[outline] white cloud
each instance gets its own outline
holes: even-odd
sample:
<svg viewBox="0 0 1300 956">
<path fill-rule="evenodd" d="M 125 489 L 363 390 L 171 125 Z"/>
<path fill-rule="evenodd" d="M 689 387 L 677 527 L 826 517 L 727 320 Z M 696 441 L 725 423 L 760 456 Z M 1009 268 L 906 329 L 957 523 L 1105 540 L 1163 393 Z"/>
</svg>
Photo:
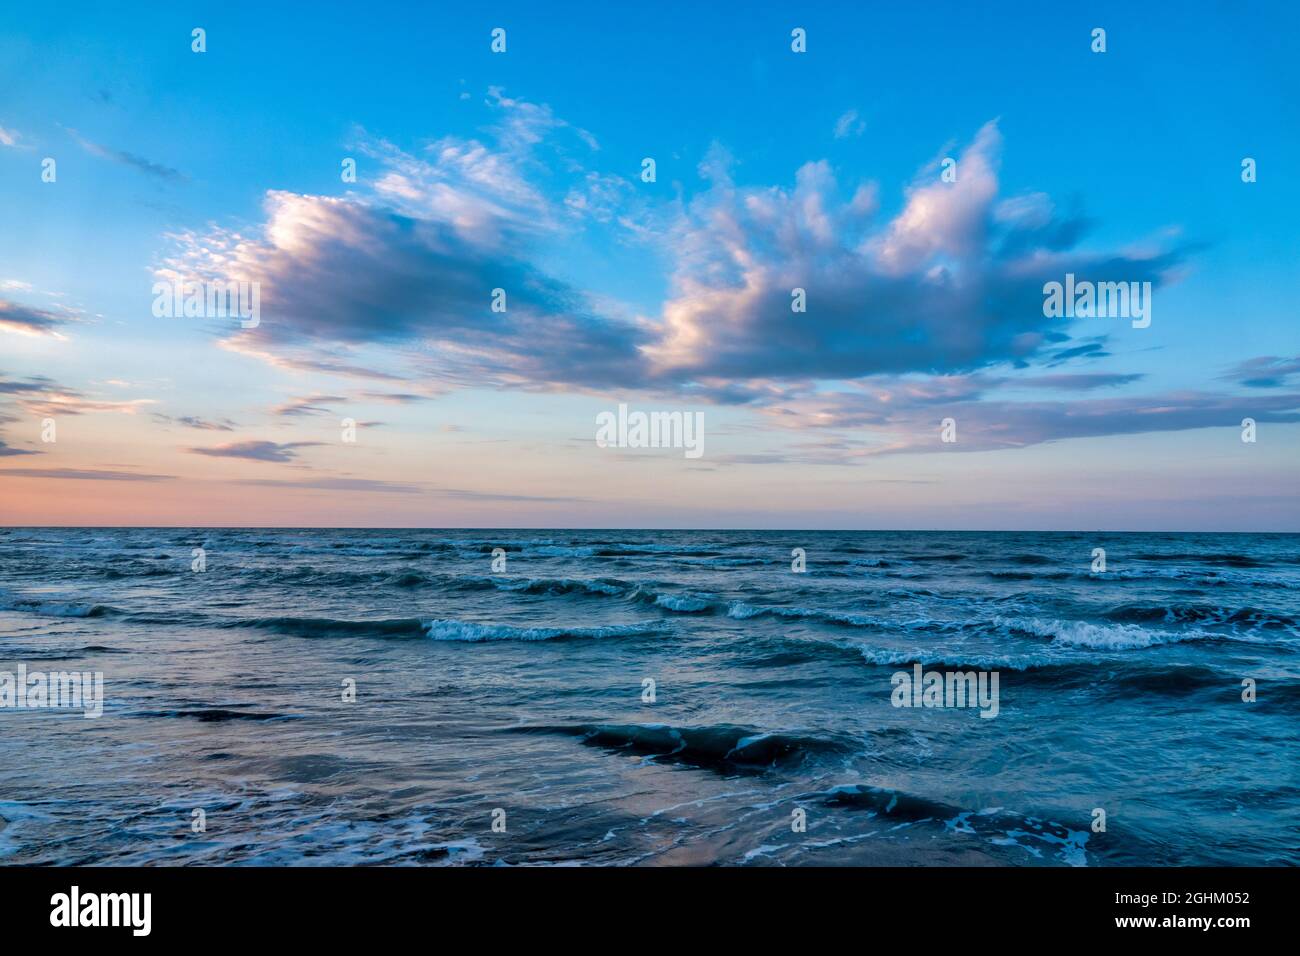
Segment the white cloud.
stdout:
<svg viewBox="0 0 1300 956">
<path fill-rule="evenodd" d="M 838 140 L 853 137 L 861 136 L 865 129 L 865 122 L 859 118 L 859 115 L 855 109 L 849 109 L 837 119 L 834 129 L 834 138 Z"/>
</svg>

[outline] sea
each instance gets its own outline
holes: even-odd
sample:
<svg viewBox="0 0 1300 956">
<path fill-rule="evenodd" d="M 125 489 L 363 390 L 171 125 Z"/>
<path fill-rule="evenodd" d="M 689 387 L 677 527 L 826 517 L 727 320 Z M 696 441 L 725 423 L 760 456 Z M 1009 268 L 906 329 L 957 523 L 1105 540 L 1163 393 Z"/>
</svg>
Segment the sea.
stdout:
<svg viewBox="0 0 1300 956">
<path fill-rule="evenodd" d="M 1300 863 L 1300 537 L 1294 534 L 356 529 L 0 528 L 0 864 L 106 865 L 757 866 L 1274 866 Z M 64 675 L 100 675 L 99 713 L 71 696 Z"/>
</svg>

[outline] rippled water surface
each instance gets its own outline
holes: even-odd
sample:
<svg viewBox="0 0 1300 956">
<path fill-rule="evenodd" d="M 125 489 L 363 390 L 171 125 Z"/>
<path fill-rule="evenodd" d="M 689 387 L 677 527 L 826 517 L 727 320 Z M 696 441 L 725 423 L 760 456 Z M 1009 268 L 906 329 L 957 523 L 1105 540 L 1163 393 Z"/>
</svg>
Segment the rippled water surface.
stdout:
<svg viewBox="0 0 1300 956">
<path fill-rule="evenodd" d="M 1300 535 L 356 530 L 0 529 L 0 671 L 103 671 L 104 715 L 0 707 L 0 859 L 3 863 L 972 865 L 1300 864 L 1300 788 L 1296 757 L 1300 723 Z M 978 708 L 895 708 L 891 676 L 920 662 L 927 671 L 982 670 L 998 673 L 998 715 L 983 719 Z M 791 572 L 791 549 L 806 549 L 807 573 Z M 1096 547 L 1106 548 L 1107 571 L 1090 570 Z M 506 570 L 493 573 L 492 549 L 505 549 Z M 1094 808 L 1106 811 L 1106 832 L 1093 832 Z M 1242 701 L 1244 679 L 1255 680 L 1257 700 Z M 191 570 L 196 547 L 206 552 L 206 571 Z M 206 814 L 206 831 L 193 833 L 194 809 Z"/>
</svg>

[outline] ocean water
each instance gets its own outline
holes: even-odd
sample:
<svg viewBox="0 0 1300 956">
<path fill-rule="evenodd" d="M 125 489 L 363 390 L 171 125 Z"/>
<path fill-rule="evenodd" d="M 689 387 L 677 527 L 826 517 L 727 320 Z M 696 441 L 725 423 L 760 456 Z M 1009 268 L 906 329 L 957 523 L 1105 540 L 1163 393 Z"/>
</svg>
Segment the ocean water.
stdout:
<svg viewBox="0 0 1300 956">
<path fill-rule="evenodd" d="M 0 864 L 804 865 L 1275 865 L 1300 863 L 1300 597 L 1300 535 L 1177 534 L 105 529 L 0 529 L 0 670 L 103 672 L 103 715 L 95 720 L 69 709 L 0 707 Z M 923 671 L 997 674 L 997 708 L 896 706 L 894 674 Z M 806 573 L 792 572 L 792 548 L 806 550 Z M 1106 572 L 1090 570 L 1097 547 L 1106 549 Z M 505 549 L 505 570 L 493 573 L 493 549 Z M 196 547 L 205 550 L 205 571 L 192 570 Z"/>
</svg>

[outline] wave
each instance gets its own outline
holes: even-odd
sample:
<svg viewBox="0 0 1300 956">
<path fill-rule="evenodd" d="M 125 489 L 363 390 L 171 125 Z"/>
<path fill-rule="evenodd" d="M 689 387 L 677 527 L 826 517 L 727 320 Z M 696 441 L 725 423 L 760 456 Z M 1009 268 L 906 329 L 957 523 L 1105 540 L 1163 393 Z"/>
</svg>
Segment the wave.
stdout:
<svg viewBox="0 0 1300 956">
<path fill-rule="evenodd" d="M 1036 618 L 1022 619 L 994 618 L 995 623 L 1013 632 L 1028 636 L 1048 638 L 1058 643 L 1101 650 L 1126 650 L 1141 649 L 1161 645 L 1203 640 L 1228 640 L 1224 636 L 1198 631 L 1175 632 L 1148 630 L 1134 624 L 1101 625 L 1080 621 L 1041 620 Z"/>
<path fill-rule="evenodd" d="M 843 736 L 760 731 L 750 727 L 734 725 L 706 725 L 698 727 L 677 727 L 664 724 L 578 724 L 511 728 L 515 732 L 567 734 L 580 737 L 584 744 L 615 751 L 624 751 L 694 766 L 715 768 L 760 769 L 800 763 L 815 755 L 844 754 L 855 752 L 857 742 Z"/>
<path fill-rule="evenodd" d="M 1119 606 L 1105 614 L 1108 619 L 1118 621 L 1143 622 L 1159 622 L 1179 624 L 1203 623 L 1229 625 L 1243 625 L 1254 628 L 1282 629 L 1296 627 L 1296 618 L 1251 607 L 1233 608 L 1220 606 L 1184 605 L 1156 606 L 1133 604 Z"/>
<path fill-rule="evenodd" d="M 611 577 L 587 579 L 561 578 L 530 578 L 472 577 L 448 579 L 453 586 L 472 589 L 493 588 L 504 592 L 537 595 L 570 595 L 623 598 L 678 613 L 699 613 L 712 611 L 720 607 L 716 598 L 684 591 L 662 591 L 656 582 L 638 583 Z"/>
<path fill-rule="evenodd" d="M 499 590 L 518 593 L 555 595 L 564 594 L 580 594 L 598 596 L 621 596 L 636 588 L 634 584 L 615 578 L 585 579 L 555 578 L 533 578 L 523 579 L 501 578 L 485 578 L 483 579 L 456 579 L 461 581 L 486 582 Z"/>
<path fill-rule="evenodd" d="M 308 637 L 335 636 L 367 636 L 391 638 L 403 637 L 416 638 L 423 636 L 426 623 L 417 618 L 385 619 L 362 621 L 307 617 L 278 616 L 257 618 L 238 618 L 218 622 L 216 626 L 224 628 L 248 628 L 268 631 L 289 636 Z"/>
<path fill-rule="evenodd" d="M 727 617 L 738 620 L 746 620 L 759 617 L 770 616 L 791 619 L 809 619 L 824 623 L 856 628 L 873 628 L 881 630 L 902 630 L 910 632 L 946 633 L 962 630 L 970 626 L 969 622 L 944 620 L 922 617 L 909 620 L 890 620 L 854 612 L 780 605 L 754 605 L 744 602 L 733 602 L 728 606 Z"/>
<path fill-rule="evenodd" d="M 869 558 L 865 559 L 854 559 L 847 562 L 850 566 L 868 568 L 887 568 L 892 566 L 890 562 L 884 559 L 878 558 Z"/>
<path fill-rule="evenodd" d="M 1134 555 L 1134 559 L 1153 562 L 1170 561 L 1225 565 L 1232 567 L 1253 568 L 1266 566 L 1266 562 L 1262 562 L 1251 556 L 1237 553 L 1179 553 L 1141 552 Z"/>
<path fill-rule="evenodd" d="M 365 584 L 384 584 L 406 589 L 430 586 L 454 590 L 496 590 L 508 592 L 535 594 L 560 594 L 583 593 L 597 595 L 616 596 L 632 590 L 636 585 L 613 578 L 588 579 L 552 578 L 525 578 L 496 575 L 468 576 L 444 574 L 430 574 L 413 570 L 367 572 L 346 570 L 323 571 L 310 567 L 301 567 L 269 573 L 263 568 L 247 568 L 244 572 L 280 584 L 301 584 L 319 587 L 347 586 Z"/>
<path fill-rule="evenodd" d="M 519 627 L 452 620 L 432 620 L 423 622 L 422 628 L 430 639 L 441 641 L 479 642 L 490 641 L 531 641 L 656 636 L 668 632 L 669 626 L 664 620 L 598 627 Z"/>
<path fill-rule="evenodd" d="M 688 593 L 682 593 L 674 594 L 664 593 L 655 595 L 653 601 L 654 605 L 671 611 L 682 613 L 699 613 L 713 611 L 717 606 L 717 601 L 704 596 Z"/>
<path fill-rule="evenodd" d="M 138 711 L 130 713 L 125 716 L 141 718 L 185 718 L 197 720 L 201 722 L 224 722 L 242 720 L 260 722 L 293 719 L 298 715 L 275 713 L 251 712 L 215 707 L 193 707 L 165 710 Z"/>
<path fill-rule="evenodd" d="M 431 579 L 425 575 L 418 572 L 411 571 L 407 571 L 394 576 L 391 580 L 394 587 L 409 588 L 418 587 L 432 583 Z"/>
<path fill-rule="evenodd" d="M 20 595 L 0 591 L 0 611 L 6 611 L 37 614 L 48 617 L 73 618 L 96 618 L 117 616 L 123 613 L 120 609 L 106 604 L 86 604 Z"/>
<path fill-rule="evenodd" d="M 713 597 L 686 592 L 659 591 L 659 585 L 652 583 L 635 583 L 611 577 L 593 579 L 547 578 L 515 579 L 503 578 L 458 579 L 465 586 L 477 587 L 489 586 L 505 592 L 532 594 L 593 596 L 598 597 L 617 597 L 648 604 L 676 613 L 701 613 L 715 610 L 719 604 Z"/>
<path fill-rule="evenodd" d="M 129 578 L 148 577 L 164 577 L 176 575 L 182 573 L 178 568 L 145 564 L 141 562 L 133 562 L 128 566 L 117 566 L 101 569 L 99 573 L 104 578 L 108 580 L 117 580 Z"/>
<path fill-rule="evenodd" d="M 1235 696 L 1241 689 L 1235 676 L 1224 674 L 1213 668 L 1199 665 L 1139 666 L 1128 664 L 1119 667 L 1099 662 L 1033 664 L 1016 676 L 1016 685 L 1034 685 L 1057 689 L 1091 688 L 1110 695 L 1121 696 L 1136 693 L 1176 697 L 1219 689 L 1229 696 Z"/>
<path fill-rule="evenodd" d="M 409 618 L 365 620 L 281 616 L 249 619 L 232 619 L 219 622 L 216 626 L 226 628 L 246 627 L 291 636 L 314 638 L 323 637 L 429 638 L 441 641 L 477 642 L 499 640 L 531 641 L 573 638 L 594 638 L 648 636 L 664 633 L 669 625 L 662 621 L 592 627 L 524 627 L 454 620 Z"/>
<path fill-rule="evenodd" d="M 827 805 L 868 811 L 874 815 L 913 824 L 931 822 L 943 826 L 948 833 L 982 837 L 1000 846 L 1020 847 L 1036 857 L 1041 857 L 1044 849 L 1051 851 L 1064 863 L 1073 866 L 1087 866 L 1086 845 L 1090 835 L 1087 826 L 1076 830 L 1057 822 L 1045 820 L 1040 816 L 1020 814 L 997 807 L 978 810 L 966 810 L 946 802 L 896 789 L 862 784 L 841 785 L 806 797 L 823 800 Z"/>
<path fill-rule="evenodd" d="M 814 639 L 789 637 L 777 640 L 780 650 L 773 652 L 755 652 L 737 665 L 748 667 L 770 667 L 832 659 L 855 660 L 877 667 L 908 668 L 920 663 L 923 667 L 949 670 L 1024 671 L 1057 663 L 1060 659 L 1047 654 L 1034 654 L 1017 651 L 1013 653 L 981 653 L 978 648 L 891 648 L 868 645 L 851 637 L 836 639 L 820 637 Z"/>
<path fill-rule="evenodd" d="M 597 553 L 596 548 L 589 546 L 580 546 L 576 547 L 566 546 L 541 546 L 526 548 L 527 553 L 543 557 L 594 557 Z"/>
<path fill-rule="evenodd" d="M 58 648 L 45 649 L 23 648 L 21 657 L 27 662 L 40 661 L 44 662 L 82 660 L 88 655 L 103 654 L 126 654 L 131 652 L 124 649 L 110 647 L 103 645 L 88 645 L 80 647 Z"/>
<path fill-rule="evenodd" d="M 255 578 L 260 583 L 273 583 L 279 585 L 300 585 L 323 588 L 336 587 L 349 587 L 370 584 L 390 584 L 402 587 L 409 587 L 425 582 L 420 580 L 424 575 L 411 571 L 391 571 L 387 570 L 361 571 L 346 569 L 320 569 L 311 565 L 300 565 L 287 567 L 269 566 L 259 563 L 238 568 L 235 573 Z"/>
<path fill-rule="evenodd" d="M 670 557 L 717 557 L 724 553 L 714 548 L 693 548 L 674 545 L 638 544 L 619 543 L 611 546 L 600 547 L 595 552 L 597 556 L 608 557 L 657 556 Z"/>
<path fill-rule="evenodd" d="M 984 575 L 994 580 L 1028 581 L 1033 580 L 1064 580 L 1080 576 L 1078 572 L 1065 571 L 1045 572 L 1015 571 L 988 571 Z M 1089 574 L 1085 572 L 1082 576 L 1088 577 L 1100 580 L 1102 576 Z"/>
<path fill-rule="evenodd" d="M 1031 553 L 1011 555 L 1006 559 L 1009 563 L 1023 565 L 1047 565 L 1055 563 L 1052 559 L 1045 556 Z"/>
<path fill-rule="evenodd" d="M 943 802 L 893 789 L 862 784 L 836 786 L 814 795 L 823 799 L 829 804 L 847 805 L 856 808 L 872 810 L 881 814 L 913 821 L 932 819 L 940 820 L 955 817 L 962 812 L 958 807 Z"/>
<path fill-rule="evenodd" d="M 18 838 L 29 823 L 47 823 L 54 819 L 51 814 L 35 805 L 11 800 L 0 800 L 0 857 L 8 856 L 19 850 L 22 844 Z"/>
</svg>

